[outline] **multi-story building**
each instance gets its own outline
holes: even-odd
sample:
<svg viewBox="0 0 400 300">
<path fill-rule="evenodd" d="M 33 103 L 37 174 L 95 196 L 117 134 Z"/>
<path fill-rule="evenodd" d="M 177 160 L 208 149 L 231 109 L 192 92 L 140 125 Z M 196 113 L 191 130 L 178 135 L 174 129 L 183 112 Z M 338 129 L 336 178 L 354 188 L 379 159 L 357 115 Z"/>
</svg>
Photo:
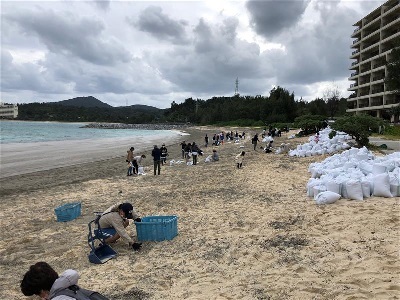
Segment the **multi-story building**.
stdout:
<svg viewBox="0 0 400 300">
<path fill-rule="evenodd" d="M 400 104 L 400 95 L 388 89 L 385 79 L 387 75 L 387 69 L 386 65 L 387 61 L 391 59 L 391 52 L 395 45 L 394 41 L 400 38 L 400 0 L 389 0 L 382 5 L 354 24 L 356 28 L 350 37 L 354 38 L 351 48 L 354 49 L 350 57 L 353 61 L 350 68 L 353 71 L 348 79 L 353 82 L 348 90 L 353 92 L 348 99 L 348 107 L 347 112 L 359 114 L 360 113 L 367 113 L 373 116 L 384 118 L 389 118 L 387 110 Z"/>
<path fill-rule="evenodd" d="M 17 118 L 18 114 L 18 106 L 15 104 L 4 104 L 0 102 L 0 118 L 6 119 Z"/>
</svg>

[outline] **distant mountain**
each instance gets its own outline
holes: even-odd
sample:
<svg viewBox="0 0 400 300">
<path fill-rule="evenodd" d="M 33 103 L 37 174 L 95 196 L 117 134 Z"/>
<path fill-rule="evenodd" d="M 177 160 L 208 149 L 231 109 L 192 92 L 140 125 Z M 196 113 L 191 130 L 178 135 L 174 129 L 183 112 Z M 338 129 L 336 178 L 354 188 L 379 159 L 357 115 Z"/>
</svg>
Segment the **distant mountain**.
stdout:
<svg viewBox="0 0 400 300">
<path fill-rule="evenodd" d="M 136 104 L 136 105 L 127 106 L 117 107 L 120 109 L 128 109 L 137 111 L 148 112 L 159 113 L 165 110 L 163 109 L 157 108 L 152 106 Z"/>
<path fill-rule="evenodd" d="M 97 107 L 102 108 L 111 108 L 113 107 L 108 104 L 104 103 L 94 97 L 90 96 L 86 97 L 77 97 L 72 99 L 60 101 L 58 102 L 51 102 L 51 104 L 63 105 L 64 106 L 84 107 L 89 108 Z"/>
</svg>

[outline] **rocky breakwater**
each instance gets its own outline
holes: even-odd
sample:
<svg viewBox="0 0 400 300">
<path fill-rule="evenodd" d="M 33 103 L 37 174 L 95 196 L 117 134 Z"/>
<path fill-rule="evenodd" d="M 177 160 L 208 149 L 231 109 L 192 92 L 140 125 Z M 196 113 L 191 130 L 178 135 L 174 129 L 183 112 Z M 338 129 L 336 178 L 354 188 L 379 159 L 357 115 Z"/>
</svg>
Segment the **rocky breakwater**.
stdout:
<svg viewBox="0 0 400 300">
<path fill-rule="evenodd" d="M 82 128 L 89 128 L 110 129 L 130 129 L 151 130 L 164 130 L 183 129 L 188 128 L 188 125 L 184 124 L 134 124 L 114 123 L 91 123 L 81 127 Z"/>
</svg>

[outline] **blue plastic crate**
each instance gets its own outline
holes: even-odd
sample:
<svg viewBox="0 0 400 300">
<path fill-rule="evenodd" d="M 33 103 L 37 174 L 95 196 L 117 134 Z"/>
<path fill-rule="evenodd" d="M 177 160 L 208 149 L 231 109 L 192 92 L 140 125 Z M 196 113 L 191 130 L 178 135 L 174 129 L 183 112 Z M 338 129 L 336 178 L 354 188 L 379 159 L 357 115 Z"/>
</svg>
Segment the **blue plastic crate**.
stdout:
<svg viewBox="0 0 400 300">
<path fill-rule="evenodd" d="M 141 222 L 135 222 L 137 234 L 138 241 L 155 241 L 172 240 L 178 233 L 177 223 L 178 217 L 176 216 L 148 216 L 142 218 Z"/>
<path fill-rule="evenodd" d="M 63 222 L 70 221 L 75 219 L 79 216 L 81 215 L 81 204 L 80 202 L 77 202 L 73 203 L 69 203 L 58 207 L 54 210 L 57 217 L 57 221 L 59 222 Z"/>
</svg>

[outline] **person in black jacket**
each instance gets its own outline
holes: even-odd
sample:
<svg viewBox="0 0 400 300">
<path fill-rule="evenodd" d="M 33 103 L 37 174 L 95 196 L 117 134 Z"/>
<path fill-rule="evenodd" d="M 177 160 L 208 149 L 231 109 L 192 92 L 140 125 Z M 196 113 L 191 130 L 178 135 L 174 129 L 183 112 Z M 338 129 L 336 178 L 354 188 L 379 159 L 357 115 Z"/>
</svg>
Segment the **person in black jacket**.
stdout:
<svg viewBox="0 0 400 300">
<path fill-rule="evenodd" d="M 154 149 L 152 150 L 152 154 L 154 162 L 154 174 L 155 176 L 157 172 L 158 170 L 158 175 L 160 175 L 161 163 L 161 150 L 156 146 L 158 145 L 154 145 Z"/>
<path fill-rule="evenodd" d="M 257 142 L 259 142 L 258 135 L 259 134 L 255 134 L 253 138 L 252 139 L 252 143 L 254 147 L 254 150 L 256 150 Z"/>
<path fill-rule="evenodd" d="M 166 159 L 168 155 L 168 151 L 165 145 L 166 144 L 162 144 L 162 147 L 160 148 L 161 154 L 161 163 L 162 165 L 166 164 Z"/>
</svg>

